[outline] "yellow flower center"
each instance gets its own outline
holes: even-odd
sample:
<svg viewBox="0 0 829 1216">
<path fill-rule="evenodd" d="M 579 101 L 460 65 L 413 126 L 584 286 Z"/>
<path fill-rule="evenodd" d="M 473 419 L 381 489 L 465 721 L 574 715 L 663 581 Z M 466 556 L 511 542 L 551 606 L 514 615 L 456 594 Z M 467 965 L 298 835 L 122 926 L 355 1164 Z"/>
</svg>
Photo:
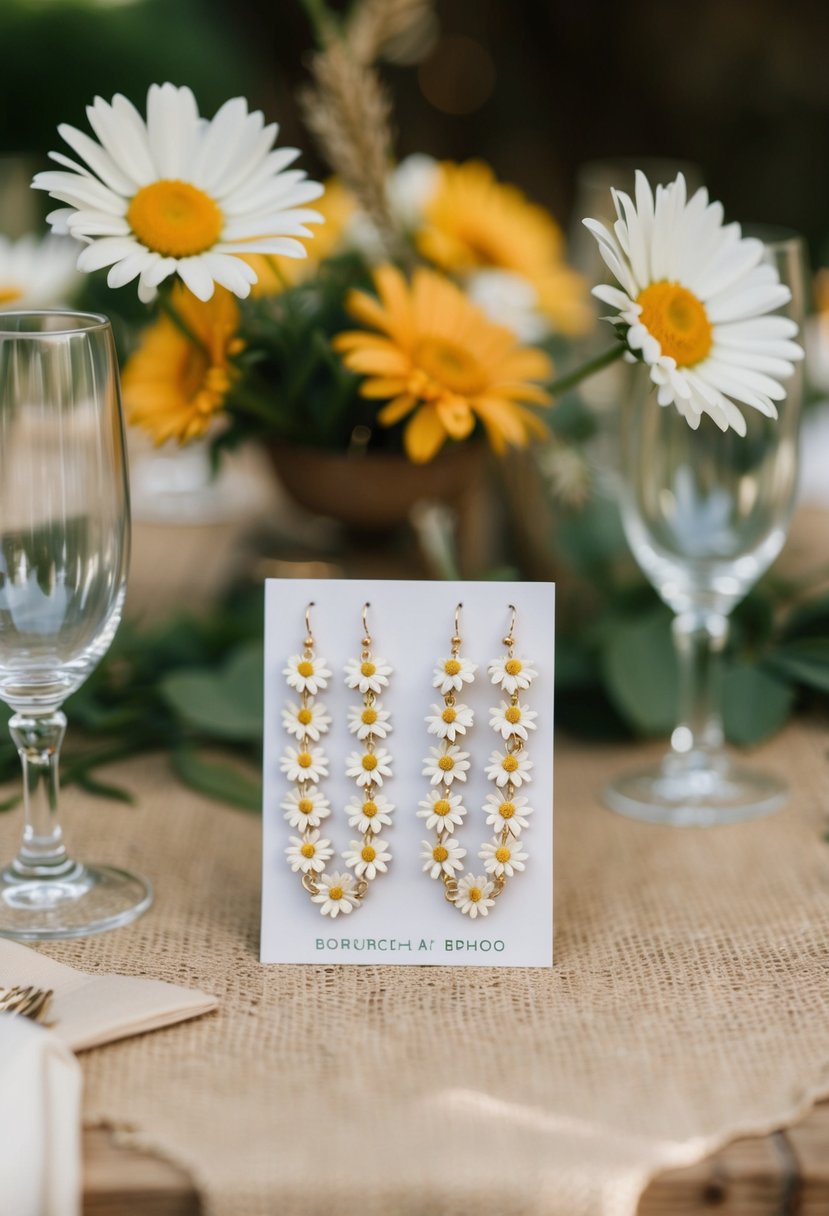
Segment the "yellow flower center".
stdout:
<svg viewBox="0 0 829 1216">
<path fill-rule="evenodd" d="M 313 812 L 314 804 L 311 799 L 303 798 L 298 802 L 298 808 L 301 813 L 305 815 L 309 815 Z"/>
<path fill-rule="evenodd" d="M 451 805 L 449 801 L 445 799 L 438 799 L 433 806 L 433 810 L 436 815 L 443 817 L 449 814 L 451 809 Z"/>
<path fill-rule="evenodd" d="M 522 664 L 520 660 L 515 658 L 510 658 L 505 664 L 505 671 L 510 675 L 514 676 L 520 673 L 522 669 Z"/>
<path fill-rule="evenodd" d="M 300 767 L 305 768 L 309 768 L 313 763 L 313 756 L 308 752 L 300 752 L 297 757 L 297 762 Z"/>
<path fill-rule="evenodd" d="M 21 298 L 24 293 L 20 288 L 10 285 L 0 286 L 0 306 L 13 302 Z"/>
<path fill-rule="evenodd" d="M 373 862 L 377 854 L 375 848 L 370 845 L 363 846 L 361 853 L 361 857 L 364 862 Z"/>
<path fill-rule="evenodd" d="M 480 888 L 474 886 L 469 888 L 468 893 L 468 897 L 471 902 L 476 903 L 482 898 L 482 892 Z"/>
<path fill-rule="evenodd" d="M 503 819 L 508 820 L 514 816 L 515 812 L 515 805 L 511 802 L 507 801 L 500 804 L 499 809 L 499 813 Z"/>
<path fill-rule="evenodd" d="M 519 767 L 519 763 L 516 757 L 512 755 L 506 755 L 502 763 L 502 766 L 505 771 L 511 773 L 516 771 Z"/>
<path fill-rule="evenodd" d="M 366 801 L 362 808 L 364 816 L 370 819 L 374 817 L 378 812 L 377 804 L 373 801 Z"/>
<path fill-rule="evenodd" d="M 342 900 L 344 892 L 342 886 L 337 885 L 329 887 L 329 898 L 334 901 Z"/>
<path fill-rule="evenodd" d="M 303 660 L 298 663 L 297 668 L 298 674 L 304 678 L 307 678 L 313 675 L 314 670 L 313 663 L 308 660 Z"/>
<path fill-rule="evenodd" d="M 371 771 L 375 769 L 377 765 L 377 758 L 372 754 L 366 754 L 362 759 L 362 766 L 364 770 Z"/>
<path fill-rule="evenodd" d="M 454 722 L 457 716 L 456 710 L 451 707 L 446 707 L 442 713 L 442 719 L 445 723 L 450 724 Z"/>
<path fill-rule="evenodd" d="M 444 771 L 449 771 L 453 769 L 455 762 L 452 756 L 448 755 L 443 755 L 439 758 L 438 767 Z"/>
<path fill-rule="evenodd" d="M 297 716 L 299 723 L 303 725 L 306 725 L 312 722 L 313 718 L 312 712 L 307 708 L 301 708 Z"/>
<path fill-rule="evenodd" d="M 417 396 L 428 398 L 438 395 L 443 389 L 461 396 L 474 395 L 481 387 L 481 369 L 477 358 L 468 350 L 455 343 L 434 335 L 428 335 L 416 343 L 411 357 L 416 369 L 411 387 Z"/>
<path fill-rule="evenodd" d="M 306 858 L 311 859 L 315 854 L 315 845 L 309 842 L 305 842 L 301 847 L 300 852 Z"/>
<path fill-rule="evenodd" d="M 651 284 L 638 295 L 637 302 L 642 308 L 641 322 L 660 344 L 662 354 L 674 358 L 679 367 L 693 366 L 705 358 L 712 347 L 712 327 L 703 304 L 692 292 L 677 283 L 662 280 Z"/>
<path fill-rule="evenodd" d="M 435 861 L 442 863 L 448 859 L 449 853 L 445 846 L 441 845 L 436 845 L 433 850 L 433 857 Z"/>
<path fill-rule="evenodd" d="M 203 253 L 216 244 L 222 232 L 224 217 L 217 203 L 200 189 L 186 182 L 173 179 L 161 179 L 139 189 L 130 203 L 126 218 L 137 239 L 149 249 L 166 257 L 182 258 Z"/>
<path fill-rule="evenodd" d="M 497 849 L 495 853 L 496 860 L 500 863 L 504 863 L 510 860 L 511 854 L 510 849 L 503 845 Z"/>
<path fill-rule="evenodd" d="M 376 667 L 374 663 L 370 661 L 363 661 L 360 668 L 361 674 L 368 677 L 374 675 L 376 671 Z"/>
<path fill-rule="evenodd" d="M 375 723 L 377 719 L 377 713 L 375 709 L 371 708 L 367 708 L 362 711 L 361 719 L 364 724 L 371 725 Z"/>
<path fill-rule="evenodd" d="M 519 706 L 509 706 L 506 711 L 505 716 L 508 723 L 515 724 L 521 721 L 521 711 Z"/>
<path fill-rule="evenodd" d="M 444 663 L 444 670 L 447 675 L 453 676 L 458 674 L 461 669 L 461 664 L 457 659 L 451 658 Z"/>
</svg>

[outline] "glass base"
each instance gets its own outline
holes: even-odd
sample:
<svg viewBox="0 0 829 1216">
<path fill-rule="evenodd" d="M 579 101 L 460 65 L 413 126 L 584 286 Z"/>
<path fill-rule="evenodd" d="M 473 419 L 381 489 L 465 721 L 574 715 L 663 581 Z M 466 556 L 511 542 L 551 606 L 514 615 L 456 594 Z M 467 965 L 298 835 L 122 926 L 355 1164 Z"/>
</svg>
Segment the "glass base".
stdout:
<svg viewBox="0 0 829 1216">
<path fill-rule="evenodd" d="M 653 823 L 681 826 L 713 826 L 744 821 L 771 813 L 783 805 L 789 794 L 787 783 L 774 775 L 735 765 L 726 759 L 706 767 L 693 767 L 677 762 L 670 754 L 660 764 L 649 769 L 621 776 L 610 782 L 603 792 L 603 800 L 608 807 L 626 816 Z"/>
<path fill-rule="evenodd" d="M 64 873 L 51 878 L 31 878 L 20 875 L 9 865 L 0 874 L 0 936 L 24 940 L 67 939 L 87 936 L 129 924 L 148 909 L 153 901 L 153 890 L 148 880 L 113 867 L 75 864 Z"/>
</svg>

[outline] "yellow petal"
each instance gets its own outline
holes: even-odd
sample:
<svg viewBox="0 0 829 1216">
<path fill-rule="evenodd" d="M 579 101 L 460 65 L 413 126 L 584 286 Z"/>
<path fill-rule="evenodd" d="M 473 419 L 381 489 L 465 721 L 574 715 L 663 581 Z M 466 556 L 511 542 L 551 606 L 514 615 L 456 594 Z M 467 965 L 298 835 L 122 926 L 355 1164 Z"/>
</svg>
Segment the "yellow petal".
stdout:
<svg viewBox="0 0 829 1216">
<path fill-rule="evenodd" d="M 446 432 L 434 408 L 430 405 L 424 405 L 416 413 L 406 428 L 404 440 L 407 454 L 414 463 L 425 463 L 433 459 L 445 441 Z"/>
</svg>

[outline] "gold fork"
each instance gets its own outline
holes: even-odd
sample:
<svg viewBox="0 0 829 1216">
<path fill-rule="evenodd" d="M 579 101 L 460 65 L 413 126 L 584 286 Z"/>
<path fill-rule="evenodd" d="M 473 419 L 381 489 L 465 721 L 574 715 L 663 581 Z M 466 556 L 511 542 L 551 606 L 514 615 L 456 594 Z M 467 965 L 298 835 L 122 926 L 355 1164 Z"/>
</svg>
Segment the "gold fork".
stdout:
<svg viewBox="0 0 829 1216">
<path fill-rule="evenodd" d="M 36 1021 L 42 1018 L 53 994 L 53 990 L 43 990 L 33 987 L 14 986 L 9 988 L 0 987 L 0 1012 L 9 1012 L 24 1016 Z"/>
</svg>

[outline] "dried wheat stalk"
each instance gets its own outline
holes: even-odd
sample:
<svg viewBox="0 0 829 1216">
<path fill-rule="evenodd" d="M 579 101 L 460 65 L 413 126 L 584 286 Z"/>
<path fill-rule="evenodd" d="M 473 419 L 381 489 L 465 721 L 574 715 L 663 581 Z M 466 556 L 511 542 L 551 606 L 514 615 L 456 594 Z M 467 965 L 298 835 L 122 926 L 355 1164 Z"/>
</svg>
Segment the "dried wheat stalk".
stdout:
<svg viewBox="0 0 829 1216">
<path fill-rule="evenodd" d="M 418 47 L 426 47 L 434 22 L 434 0 L 363 0 L 356 7 L 345 34 L 349 49 L 356 60 L 367 65 L 373 64 L 386 51 L 393 58 L 411 62 L 418 58 Z"/>
</svg>

